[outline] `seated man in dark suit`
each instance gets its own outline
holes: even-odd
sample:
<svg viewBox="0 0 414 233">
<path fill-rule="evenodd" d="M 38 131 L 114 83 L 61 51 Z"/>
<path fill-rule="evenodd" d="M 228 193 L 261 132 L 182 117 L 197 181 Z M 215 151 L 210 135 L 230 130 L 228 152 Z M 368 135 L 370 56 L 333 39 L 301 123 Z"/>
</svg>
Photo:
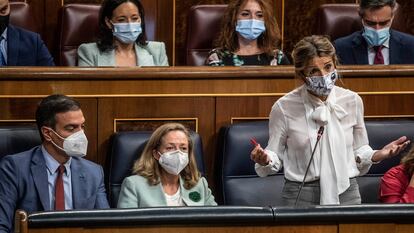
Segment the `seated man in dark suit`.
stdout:
<svg viewBox="0 0 414 233">
<path fill-rule="evenodd" d="M 54 66 L 53 59 L 44 43 L 38 34 L 9 24 L 10 8 L 9 0 L 0 0 L 0 66 Z"/>
<path fill-rule="evenodd" d="M 0 232 L 10 232 L 13 228 L 14 213 L 18 209 L 22 209 L 28 212 L 52 210 L 91 209 L 109 208 L 104 185 L 104 176 L 102 167 L 82 158 L 86 153 L 88 142 L 83 130 L 85 119 L 78 102 L 64 95 L 51 95 L 41 101 L 36 112 L 36 121 L 42 140 L 42 144 L 27 151 L 3 157 L 0 161 Z"/>
<path fill-rule="evenodd" d="M 360 5 L 359 14 L 362 19 L 363 29 L 348 36 L 338 39 L 334 42 L 339 60 L 340 64 L 349 65 L 355 64 L 362 65 L 383 64 L 387 65 L 392 64 L 414 64 L 414 36 L 410 35 L 390 29 L 394 16 L 394 12 L 396 4 L 396 0 L 361 0 Z"/>
</svg>

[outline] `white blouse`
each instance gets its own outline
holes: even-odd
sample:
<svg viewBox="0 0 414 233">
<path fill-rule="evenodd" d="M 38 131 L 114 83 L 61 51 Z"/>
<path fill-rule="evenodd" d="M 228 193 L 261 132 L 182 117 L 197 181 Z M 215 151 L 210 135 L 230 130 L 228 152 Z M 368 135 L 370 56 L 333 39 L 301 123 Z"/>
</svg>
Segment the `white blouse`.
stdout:
<svg viewBox="0 0 414 233">
<path fill-rule="evenodd" d="M 176 193 L 172 195 L 170 195 L 164 192 L 167 204 L 167 206 L 184 206 L 184 203 L 181 196 L 181 191 L 180 187 L 179 187 Z"/>
<path fill-rule="evenodd" d="M 305 86 L 303 85 L 280 98 L 273 106 L 270 114 L 269 127 L 269 138 L 268 145 L 265 150 L 271 161 L 268 166 L 262 166 L 256 163 L 255 168 L 258 175 L 262 177 L 278 172 L 283 166 L 285 178 L 291 181 L 302 182 L 311 154 L 316 142 L 317 132 L 320 126 L 312 117 L 312 114 L 316 108 L 326 103 L 321 101 L 320 99 L 308 93 Z M 339 120 L 339 126 L 343 131 L 342 137 L 345 142 L 345 146 L 340 146 L 346 150 L 342 153 L 331 154 L 333 161 L 335 156 L 346 156 L 339 159 L 346 163 L 341 165 L 346 169 L 336 169 L 346 172 L 342 176 L 348 178 L 352 178 L 367 173 L 372 163 L 371 158 L 375 151 L 368 144 L 368 139 L 363 117 L 363 102 L 359 95 L 352 91 L 335 86 L 328 98 L 326 102 L 333 100 L 336 106 L 347 114 Z M 325 129 L 324 137 L 321 138 L 305 181 L 308 182 L 320 179 L 321 171 L 321 154 L 324 143 L 330 140 Z"/>
</svg>

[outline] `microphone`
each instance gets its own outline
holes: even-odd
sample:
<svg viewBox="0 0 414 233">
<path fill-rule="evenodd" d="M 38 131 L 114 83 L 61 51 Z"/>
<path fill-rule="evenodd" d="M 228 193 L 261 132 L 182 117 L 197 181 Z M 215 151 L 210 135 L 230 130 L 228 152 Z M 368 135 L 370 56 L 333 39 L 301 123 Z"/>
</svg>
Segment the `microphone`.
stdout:
<svg viewBox="0 0 414 233">
<path fill-rule="evenodd" d="M 313 160 L 314 154 L 316 150 L 316 148 L 324 132 L 324 126 L 320 126 L 320 127 L 317 133 L 317 139 L 311 154 L 311 158 L 310 159 L 305 172 L 303 180 L 300 186 L 299 191 L 296 198 L 295 203 L 295 207 L 297 204 L 298 200 L 300 196 L 301 191 L 304 185 L 306 178 L 307 175 L 311 164 Z"/>
</svg>

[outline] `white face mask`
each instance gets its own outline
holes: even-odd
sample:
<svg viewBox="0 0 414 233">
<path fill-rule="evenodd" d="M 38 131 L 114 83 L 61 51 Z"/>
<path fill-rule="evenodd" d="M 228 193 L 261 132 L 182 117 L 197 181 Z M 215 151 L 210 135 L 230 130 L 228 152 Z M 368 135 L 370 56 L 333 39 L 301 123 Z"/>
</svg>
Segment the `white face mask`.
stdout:
<svg viewBox="0 0 414 233">
<path fill-rule="evenodd" d="M 83 130 L 81 130 L 65 138 L 64 138 L 57 133 L 52 129 L 50 130 L 55 133 L 57 136 L 63 140 L 63 148 L 59 146 L 52 140 L 51 141 L 52 144 L 61 150 L 65 152 L 68 156 L 75 157 L 83 157 L 85 156 L 87 151 L 88 141 L 85 134 Z"/>
<path fill-rule="evenodd" d="M 181 150 L 175 150 L 177 151 L 166 152 L 162 154 L 158 152 L 160 154 L 159 163 L 162 167 L 163 169 L 169 173 L 174 175 L 178 175 L 188 164 L 189 162 L 188 153 L 180 151 Z"/>
</svg>

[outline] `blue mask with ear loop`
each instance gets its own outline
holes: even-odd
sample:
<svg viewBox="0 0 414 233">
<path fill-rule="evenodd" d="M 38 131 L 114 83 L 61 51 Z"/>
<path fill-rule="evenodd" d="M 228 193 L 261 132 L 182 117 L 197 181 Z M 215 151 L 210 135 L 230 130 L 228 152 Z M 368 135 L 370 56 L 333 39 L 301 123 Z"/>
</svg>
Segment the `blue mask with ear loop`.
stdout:
<svg viewBox="0 0 414 233">
<path fill-rule="evenodd" d="M 131 44 L 135 42 L 140 34 L 142 33 L 142 30 L 141 23 L 113 23 L 113 35 L 120 41 L 125 44 Z"/>
<path fill-rule="evenodd" d="M 362 34 L 362 35 L 370 46 L 377 46 L 382 45 L 389 39 L 390 35 L 390 27 L 388 27 L 381 29 L 377 30 L 367 26 L 364 26 L 364 30 Z"/>
<path fill-rule="evenodd" d="M 264 21 L 260 20 L 250 19 L 246 19 L 248 20 L 239 20 L 237 21 L 236 30 L 243 38 L 250 40 L 254 40 L 256 39 L 266 30 Z"/>
</svg>

